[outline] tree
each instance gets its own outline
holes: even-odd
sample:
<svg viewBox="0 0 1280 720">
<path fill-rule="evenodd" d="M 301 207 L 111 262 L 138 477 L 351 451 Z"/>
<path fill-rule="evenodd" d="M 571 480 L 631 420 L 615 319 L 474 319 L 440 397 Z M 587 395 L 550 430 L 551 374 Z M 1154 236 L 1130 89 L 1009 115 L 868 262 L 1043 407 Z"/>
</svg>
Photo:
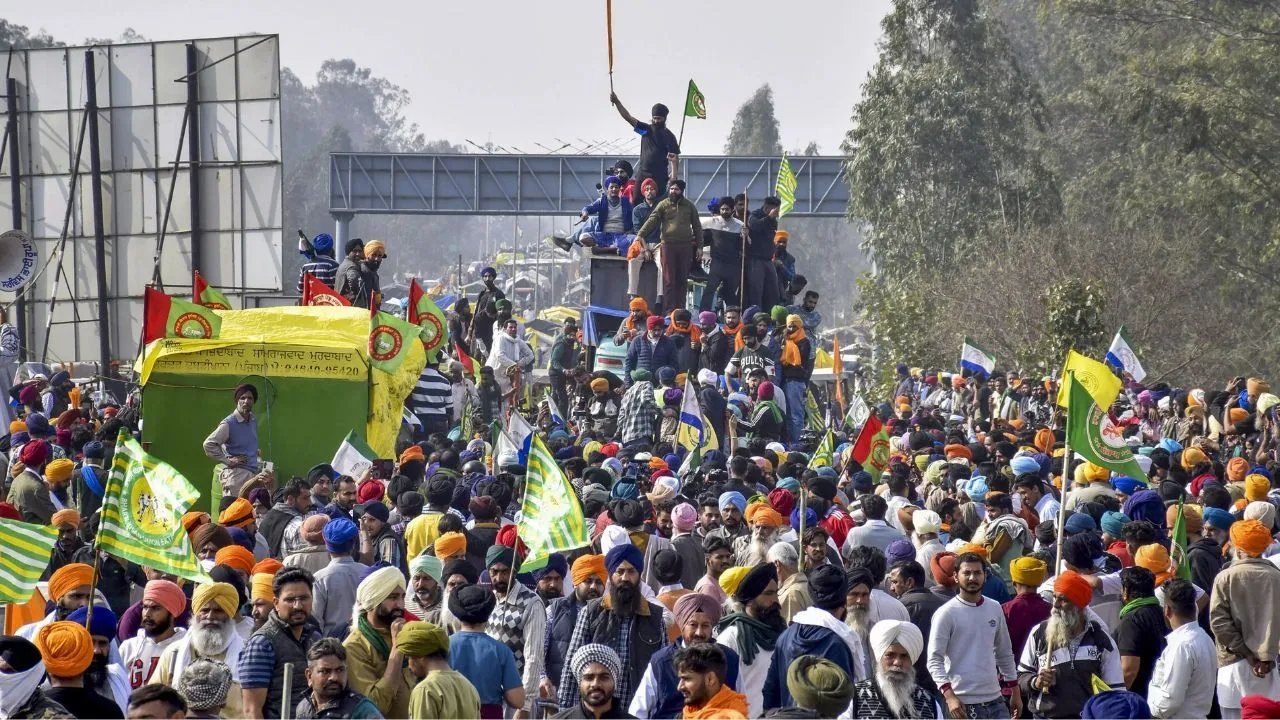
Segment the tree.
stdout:
<svg viewBox="0 0 1280 720">
<path fill-rule="evenodd" d="M 782 154 L 779 127 L 775 114 L 771 87 L 766 83 L 759 88 L 738 110 L 724 148 L 725 155 L 748 156 L 778 156 Z"/>
<path fill-rule="evenodd" d="M 65 46 L 65 43 L 57 41 L 46 32 L 41 31 L 33 36 L 28 27 L 16 24 L 0 18 L 0 51 L 12 49 L 33 49 Z"/>
</svg>

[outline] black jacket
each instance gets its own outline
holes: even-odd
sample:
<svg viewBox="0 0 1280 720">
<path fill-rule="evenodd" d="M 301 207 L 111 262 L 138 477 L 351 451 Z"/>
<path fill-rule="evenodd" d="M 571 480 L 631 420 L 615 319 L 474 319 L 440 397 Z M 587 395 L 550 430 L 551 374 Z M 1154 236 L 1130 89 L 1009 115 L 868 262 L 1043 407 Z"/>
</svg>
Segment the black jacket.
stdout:
<svg viewBox="0 0 1280 720">
<path fill-rule="evenodd" d="M 931 630 L 931 618 L 948 600 L 932 592 L 926 588 L 918 588 L 906 592 L 899 599 L 908 611 L 910 621 L 921 631 L 923 637 L 928 638 Z M 931 692 L 937 692 L 937 688 L 926 666 L 927 654 L 922 652 L 916 663 L 917 679 L 917 684 L 927 689 Z"/>
<path fill-rule="evenodd" d="M 772 261 L 774 253 L 774 238 L 778 228 L 777 219 L 766 215 L 763 209 L 758 209 L 750 213 L 748 225 L 748 242 L 746 252 L 748 258 Z"/>
<path fill-rule="evenodd" d="M 718 375 L 722 375 L 734 351 L 733 345 L 728 337 L 718 327 L 710 332 L 704 332 L 702 336 L 702 344 L 699 361 L 699 367 L 712 370 Z"/>
</svg>

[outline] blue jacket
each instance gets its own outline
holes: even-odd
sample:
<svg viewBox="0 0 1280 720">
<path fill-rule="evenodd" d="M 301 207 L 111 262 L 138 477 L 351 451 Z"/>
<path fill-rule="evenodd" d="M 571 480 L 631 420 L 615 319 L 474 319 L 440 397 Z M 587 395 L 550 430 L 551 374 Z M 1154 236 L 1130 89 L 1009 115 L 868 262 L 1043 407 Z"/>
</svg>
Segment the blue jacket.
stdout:
<svg viewBox="0 0 1280 720">
<path fill-rule="evenodd" d="M 856 677 L 852 654 L 841 638 L 830 630 L 822 627 L 793 622 L 778 638 L 763 689 L 763 701 L 765 710 L 791 706 L 794 702 L 787 687 L 786 678 L 788 668 L 795 659 L 804 655 L 823 657 L 833 662 L 848 674 L 850 678 Z"/>
<path fill-rule="evenodd" d="M 678 677 L 675 669 L 674 658 L 675 653 L 684 646 L 683 640 L 679 638 L 675 644 L 666 646 L 653 655 L 649 664 L 649 670 L 656 684 L 659 701 L 651 710 L 650 719 L 667 719 L 682 718 L 685 698 L 677 690 Z M 735 650 L 721 643 L 718 647 L 724 652 L 726 659 L 726 673 L 725 684 L 732 690 L 737 691 L 737 687 L 740 659 Z"/>
<path fill-rule="evenodd" d="M 677 356 L 676 349 L 670 337 L 661 334 L 656 344 L 651 343 L 646 334 L 634 339 L 630 344 L 624 364 L 624 382 L 629 387 L 631 383 L 631 372 L 637 369 L 646 369 L 656 378 L 658 369 L 662 367 L 670 367 L 675 368 L 677 364 Z"/>
<path fill-rule="evenodd" d="M 603 232 L 607 222 L 609 205 L 607 197 L 602 195 L 598 200 L 584 207 L 582 212 L 591 215 L 595 215 L 597 219 L 597 230 Z M 624 195 L 620 197 L 623 227 L 626 233 L 634 233 L 632 205 L 630 199 Z"/>
</svg>

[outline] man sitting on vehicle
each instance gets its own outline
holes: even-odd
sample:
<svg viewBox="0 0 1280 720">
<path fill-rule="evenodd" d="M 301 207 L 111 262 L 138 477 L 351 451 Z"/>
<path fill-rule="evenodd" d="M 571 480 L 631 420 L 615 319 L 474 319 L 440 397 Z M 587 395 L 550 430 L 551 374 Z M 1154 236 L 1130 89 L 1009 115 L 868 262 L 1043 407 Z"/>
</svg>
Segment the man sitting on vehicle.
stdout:
<svg viewBox="0 0 1280 720">
<path fill-rule="evenodd" d="M 578 238 L 583 247 L 593 247 L 596 254 L 618 254 L 626 251 L 634 238 L 634 232 L 632 208 L 630 199 L 621 195 L 621 180 L 616 176 L 609 176 L 604 183 L 604 194 L 595 202 L 582 209 L 581 217 L 584 221 L 594 214 L 596 218 L 596 230 L 582 232 Z"/>
</svg>

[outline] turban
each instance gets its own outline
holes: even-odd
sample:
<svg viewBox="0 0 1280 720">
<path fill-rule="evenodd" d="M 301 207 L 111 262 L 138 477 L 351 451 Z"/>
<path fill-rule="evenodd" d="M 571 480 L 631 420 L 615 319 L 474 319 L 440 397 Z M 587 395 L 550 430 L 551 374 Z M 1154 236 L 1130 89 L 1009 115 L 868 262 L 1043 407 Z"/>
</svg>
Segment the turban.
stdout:
<svg viewBox="0 0 1280 720">
<path fill-rule="evenodd" d="M 223 582 L 202 583 L 195 588 L 191 600 L 191 608 L 193 613 L 198 613 L 211 603 L 215 604 L 233 619 L 237 617 L 239 606 L 239 595 L 235 587 L 229 583 Z"/>
<path fill-rule="evenodd" d="M 705 614 L 713 625 L 719 621 L 722 615 L 722 606 L 718 600 L 704 593 L 695 592 L 682 595 L 676 600 L 672 611 L 677 628 L 681 628 L 696 614 Z"/>
<path fill-rule="evenodd" d="M 924 639 L 920 630 L 911 622 L 887 619 L 876 623 L 872 628 L 869 635 L 869 642 L 875 654 L 875 658 L 877 662 L 890 647 L 895 644 L 901 645 L 908 653 L 913 664 L 921 655 L 924 648 Z"/>
<path fill-rule="evenodd" d="M 811 493 L 829 502 L 833 501 L 836 495 L 837 489 L 835 484 L 830 478 L 814 478 L 809 481 L 809 489 Z"/>
<path fill-rule="evenodd" d="M 741 493 L 735 491 L 731 491 L 720 494 L 718 501 L 718 509 L 723 510 L 726 506 L 731 505 L 737 508 L 741 512 L 745 512 L 746 508 L 746 501 Z"/>
<path fill-rule="evenodd" d="M 1268 531 L 1272 531 L 1275 527 L 1276 507 L 1272 502 L 1265 500 L 1261 501 L 1256 501 L 1248 502 L 1243 511 L 1242 519 L 1259 521 Z"/>
<path fill-rule="evenodd" d="M 1062 545 L 1062 559 L 1071 566 L 1081 568 L 1092 567 L 1094 559 L 1099 557 L 1104 553 L 1099 537 L 1092 533 L 1081 533 L 1064 538 Z"/>
<path fill-rule="evenodd" d="M 67 621 L 86 626 L 91 636 L 105 637 L 114 640 L 117 634 L 118 624 L 118 617 L 106 606 L 95 606 L 92 618 L 88 617 L 88 606 L 76 609 L 68 616 Z"/>
<path fill-rule="evenodd" d="M 324 527 L 322 535 L 329 552 L 339 554 L 347 553 L 351 551 L 358 536 L 359 530 L 355 523 L 346 517 L 331 519 Z"/>
<path fill-rule="evenodd" d="M 234 390 L 233 397 L 238 400 L 240 396 L 246 393 L 250 394 L 256 402 L 258 398 L 258 392 L 255 386 L 247 383 L 244 383 L 237 386 Z"/>
<path fill-rule="evenodd" d="M 282 562 L 274 558 L 267 558 L 260 561 L 253 566 L 251 574 L 257 574 L 262 573 L 274 576 L 280 570 L 284 567 Z"/>
<path fill-rule="evenodd" d="M 473 584 L 469 584 L 459 588 L 450 593 L 448 602 L 450 612 L 460 621 L 469 624 L 479 624 L 487 621 L 496 604 L 496 597 L 492 592 Z"/>
<path fill-rule="evenodd" d="M 632 544 L 628 542 L 616 546 L 609 550 L 605 558 L 605 564 L 610 574 L 614 573 L 623 562 L 629 562 L 637 572 L 642 572 L 644 565 L 643 554 Z"/>
<path fill-rule="evenodd" d="M 1184 504 L 1182 508 L 1182 514 L 1186 531 L 1189 536 L 1199 536 L 1203 529 L 1203 519 L 1200 507 L 1196 505 Z M 1178 514 L 1178 505 L 1170 505 L 1166 513 L 1166 522 L 1168 527 L 1174 527 Z M 1111 533 L 1114 537 L 1119 537 L 1119 533 Z"/>
<path fill-rule="evenodd" d="M 887 566 L 891 567 L 899 563 L 914 560 L 916 553 L 915 547 L 911 541 L 906 539 L 900 539 L 892 542 L 885 548 L 884 553 L 886 558 Z"/>
<path fill-rule="evenodd" d="M 651 315 L 646 318 L 646 329 L 651 330 L 662 328 L 664 324 L 663 318 L 657 315 Z"/>
<path fill-rule="evenodd" d="M 647 303 L 643 297 L 635 297 L 630 300 L 629 305 L 629 310 L 634 311 L 647 311 L 648 309 Z"/>
<path fill-rule="evenodd" d="M 1123 525 L 1128 522 L 1128 518 L 1122 512 L 1116 511 L 1107 511 L 1103 513 L 1101 520 L 1101 527 L 1103 532 L 1117 539 L 1121 538 L 1123 534 Z"/>
<path fill-rule="evenodd" d="M 931 534 L 935 534 L 939 532 L 941 527 L 941 519 L 937 512 L 930 510 L 921 509 L 916 511 L 912 516 L 912 522 L 915 530 L 918 535 Z"/>
<path fill-rule="evenodd" d="M 1166 516 L 1166 509 L 1162 498 L 1155 491 L 1147 490 L 1140 490 L 1126 500 L 1122 509 L 1125 515 L 1134 521 L 1145 520 L 1150 521 L 1158 527 L 1163 529 Z"/>
<path fill-rule="evenodd" d="M 1234 457 L 1226 463 L 1225 471 L 1226 477 L 1228 482 L 1243 482 L 1248 472 L 1249 464 L 1245 458 L 1241 457 Z"/>
<path fill-rule="evenodd" d="M 785 521 L 781 514 L 765 503 L 755 503 L 749 507 L 745 515 L 748 522 L 754 525 L 762 525 L 767 527 L 776 528 L 783 526 Z"/>
<path fill-rule="evenodd" d="M 357 493 L 357 502 L 363 504 L 377 501 L 381 501 L 385 494 L 385 488 L 380 481 L 374 479 L 370 479 L 363 482 L 358 486 Z"/>
<path fill-rule="evenodd" d="M 427 555 L 419 555 L 410 560 L 409 565 L 410 578 L 420 574 L 427 575 L 433 579 L 438 583 L 442 582 L 443 563 L 438 557 Z"/>
<path fill-rule="evenodd" d="M 51 525 L 56 528 L 66 524 L 79 529 L 81 518 L 79 512 L 73 509 L 65 509 L 54 513 L 51 520 Z"/>
<path fill-rule="evenodd" d="M 464 533 L 455 531 L 442 534 L 436 540 L 434 546 L 437 558 L 445 558 L 465 554 L 467 550 L 467 538 Z"/>
<path fill-rule="evenodd" d="M 247 575 L 251 575 L 255 561 L 253 553 L 247 549 L 238 545 L 230 545 L 219 549 L 214 558 L 216 564 L 224 564 Z"/>
<path fill-rule="evenodd" d="M 533 571 L 534 580 L 540 580 L 550 572 L 556 572 L 563 578 L 568 576 L 568 565 L 567 560 L 563 554 L 557 552 L 550 554 L 547 560 L 546 565 L 539 569 Z"/>
<path fill-rule="evenodd" d="M 796 500 L 793 493 L 779 487 L 769 492 L 768 497 L 769 505 L 781 516 L 789 516 L 795 507 Z"/>
<path fill-rule="evenodd" d="M 50 452 L 50 447 L 48 443 L 42 440 L 31 440 L 23 444 L 19 454 L 19 459 L 24 465 L 34 468 L 43 466 L 48 459 Z"/>
<path fill-rule="evenodd" d="M 814 655 L 802 655 L 794 660 L 787 669 L 786 680 L 787 688 L 799 708 L 815 711 L 818 717 L 836 717 L 849 708 L 854 688 L 847 672 L 831 661 Z"/>
<path fill-rule="evenodd" d="M 600 392 L 600 393 L 608 391 L 609 384 L 606 378 L 596 378 L 590 381 L 590 389 L 594 392 Z"/>
<path fill-rule="evenodd" d="M 1089 462 L 1082 464 L 1084 478 L 1091 483 L 1097 483 L 1109 481 L 1110 476 L 1110 471 L 1106 468 Z"/>
<path fill-rule="evenodd" d="M 1215 529 L 1226 531 L 1231 529 L 1232 525 L 1236 521 L 1234 516 L 1229 511 L 1214 507 L 1209 507 L 1204 509 L 1204 520 L 1206 524 Z"/>
<path fill-rule="evenodd" d="M 575 560 L 572 566 L 571 573 L 572 582 L 575 586 L 583 584 L 589 578 L 593 576 L 598 578 L 604 584 L 608 578 L 603 555 L 584 555 Z"/>
<path fill-rule="evenodd" d="M 621 661 L 617 652 L 607 645 L 599 643 L 590 643 L 579 647 L 570 660 L 569 667 L 574 678 L 580 678 L 589 663 L 597 663 L 605 667 L 616 682 L 620 679 L 621 667 Z"/>
<path fill-rule="evenodd" d="M 51 482 L 59 483 L 67 481 L 71 476 L 75 464 L 70 460 L 63 458 L 58 458 L 48 463 L 44 470 L 44 474 L 47 480 Z"/>
<path fill-rule="evenodd" d="M 962 545 L 957 551 L 957 556 L 967 554 L 973 554 L 978 556 L 986 562 L 989 558 L 989 551 L 984 546 L 972 543 Z"/>
<path fill-rule="evenodd" d="M 785 477 L 779 479 L 776 487 L 780 489 L 796 492 L 800 491 L 800 485 L 798 480 L 792 477 Z"/>
<path fill-rule="evenodd" d="M 698 515 L 697 510 L 694 506 L 688 503 L 681 503 L 672 510 L 671 516 L 674 528 L 678 532 L 689 532 L 696 524 Z"/>
<path fill-rule="evenodd" d="M 1182 450 L 1181 455 L 1181 463 L 1184 469 L 1190 470 L 1197 466 L 1208 462 L 1207 458 L 1203 451 L 1198 448 L 1190 447 Z"/>
<path fill-rule="evenodd" d="M 455 558 L 445 563 L 442 573 L 442 577 L 446 580 L 455 575 L 460 575 L 469 583 L 473 584 L 478 582 L 480 575 L 479 571 L 469 562 L 462 558 Z"/>
<path fill-rule="evenodd" d="M 34 641 L 44 660 L 46 670 L 52 676 L 62 678 L 72 678 L 82 675 L 92 663 L 94 654 L 93 642 L 89 632 L 84 626 L 71 621 L 57 621 L 44 626 L 36 634 Z"/>
<path fill-rule="evenodd" d="M 954 587 L 957 583 L 955 576 L 957 555 L 948 551 L 934 553 L 930 560 L 930 570 L 935 582 L 944 587 Z"/>
<path fill-rule="evenodd" d="M 219 524 L 229 527 L 244 527 L 254 522 L 253 507 L 249 500 L 242 498 L 236 498 L 219 516 Z"/>
<path fill-rule="evenodd" d="M 1068 570 L 1058 575 L 1054 582 L 1053 589 L 1054 594 L 1065 596 L 1074 606 L 1081 610 L 1088 606 L 1092 598 L 1093 592 L 1092 588 L 1084 578 L 1076 572 Z"/>
<path fill-rule="evenodd" d="M 848 593 L 848 582 L 844 570 L 829 564 L 825 564 L 813 569 L 809 575 L 810 594 L 815 607 L 827 610 L 843 606 L 846 602 L 846 597 Z"/>
<path fill-rule="evenodd" d="M 212 518 L 206 513 L 201 511 L 193 511 L 182 514 L 182 524 L 185 530 L 189 535 L 196 529 L 210 523 Z"/>
<path fill-rule="evenodd" d="M 1014 559 L 1011 563 L 1009 570 L 1012 582 L 1026 586 L 1037 587 L 1044 582 L 1047 572 L 1047 567 L 1044 561 L 1031 556 L 1025 556 Z"/>
<path fill-rule="evenodd" d="M 1075 534 L 1093 531 L 1097 529 L 1096 523 L 1092 517 L 1086 513 L 1077 511 L 1068 516 L 1064 526 L 1064 531 L 1070 534 Z"/>
<path fill-rule="evenodd" d="M 1262 523 L 1255 519 L 1245 519 L 1232 524 L 1230 531 L 1230 540 L 1235 547 L 1251 557 L 1260 557 L 1270 545 L 1272 541 L 1271 533 Z"/>
<path fill-rule="evenodd" d="M 1039 463 L 1029 455 L 1020 454 L 1013 457 L 1010 461 L 1010 467 L 1016 475 L 1030 474 L 1039 475 L 1040 471 Z"/>
<path fill-rule="evenodd" d="M 27 431 L 27 427 L 24 421 L 19 420 L 15 420 L 10 422 L 9 429 L 10 434 Z"/>
<path fill-rule="evenodd" d="M 944 446 L 943 453 L 947 459 L 958 458 L 963 458 L 968 460 L 972 460 L 972 451 L 966 446 L 962 444 L 955 443 Z"/>
<path fill-rule="evenodd" d="M 405 623 L 397 636 L 396 645 L 404 655 L 411 657 L 423 657 L 439 654 L 448 650 L 450 644 L 448 636 L 443 628 L 433 623 L 418 621 Z"/>
<path fill-rule="evenodd" d="M 324 540 L 323 535 L 323 531 L 330 519 L 327 515 L 321 514 L 316 514 L 307 517 L 302 523 L 300 533 L 303 540 L 309 544 L 314 545 L 321 544 Z"/>
<path fill-rule="evenodd" d="M 81 563 L 70 563 L 60 568 L 50 576 L 48 583 L 49 596 L 55 602 L 59 601 L 65 594 L 78 587 L 90 586 L 93 581 L 93 566 Z"/>
<path fill-rule="evenodd" d="M 1259 395 L 1270 391 L 1270 385 L 1265 381 L 1256 377 L 1251 377 L 1246 380 L 1246 391 L 1247 395 L 1255 397 Z"/>
<path fill-rule="evenodd" d="M 735 595 L 740 585 L 752 568 L 748 566 L 735 566 L 724 571 L 721 575 L 718 581 L 719 586 L 726 595 Z"/>
<path fill-rule="evenodd" d="M 217 524 L 206 524 L 195 529 L 191 534 L 191 538 L 194 549 L 198 552 L 206 545 L 211 543 L 220 548 L 231 544 L 232 540 L 228 531 L 225 527 Z"/>
<path fill-rule="evenodd" d="M 1140 490 L 1148 488 L 1144 482 L 1128 476 L 1119 476 L 1112 481 L 1113 488 L 1118 492 L 1127 496 L 1132 495 Z"/>
<path fill-rule="evenodd" d="M 356 509 L 358 518 L 362 514 L 366 514 L 384 523 L 389 522 L 390 510 L 380 499 L 375 499 L 367 501 Z"/>
<path fill-rule="evenodd" d="M 777 567 L 771 562 L 757 565 L 752 568 L 742 577 L 737 587 L 733 593 L 733 597 L 740 602 L 745 603 L 749 602 L 764 592 L 770 582 L 778 582 Z"/>
<path fill-rule="evenodd" d="M 265 600 L 274 603 L 275 599 L 274 584 L 274 575 L 266 573 L 253 573 L 250 578 L 250 596 L 252 600 Z"/>
<path fill-rule="evenodd" d="M 148 582 L 145 587 L 143 597 L 144 601 L 148 600 L 161 606 L 175 618 L 182 614 L 187 608 L 187 597 L 179 586 L 172 581 L 161 579 L 156 579 Z"/>
<path fill-rule="evenodd" d="M 377 239 L 368 241 L 364 245 L 364 254 L 365 258 L 370 258 L 375 251 L 382 251 L 385 255 L 385 243 L 382 241 Z"/>
<path fill-rule="evenodd" d="M 356 604 L 364 611 L 372 610 L 380 605 L 396 590 L 405 591 L 406 583 L 404 576 L 397 567 L 383 567 L 375 570 L 362 580 L 356 588 Z"/>
<path fill-rule="evenodd" d="M 495 565 L 502 564 L 512 568 L 516 568 L 516 560 L 514 548 L 498 544 L 488 547 L 485 557 L 485 563 L 486 569 Z"/>
<path fill-rule="evenodd" d="M 1128 719 L 1146 719 L 1152 716 L 1148 703 L 1143 696 L 1127 690 L 1112 690 L 1097 694 L 1089 698 L 1085 703 L 1080 716 L 1082 720 L 1105 719 L 1111 720 Z M 1250 717 L 1246 714 L 1242 717 Z"/>
<path fill-rule="evenodd" d="M 1138 548 L 1134 556 L 1134 565 L 1151 571 L 1155 576 L 1155 582 L 1158 587 L 1173 575 L 1173 571 L 1171 559 L 1167 549 L 1159 543 L 1151 543 Z"/>
<path fill-rule="evenodd" d="M 1270 483 L 1264 475 L 1256 474 L 1249 474 L 1244 481 L 1244 495 L 1247 500 L 1252 501 L 1258 501 L 1265 500 L 1270 489 Z"/>
</svg>

